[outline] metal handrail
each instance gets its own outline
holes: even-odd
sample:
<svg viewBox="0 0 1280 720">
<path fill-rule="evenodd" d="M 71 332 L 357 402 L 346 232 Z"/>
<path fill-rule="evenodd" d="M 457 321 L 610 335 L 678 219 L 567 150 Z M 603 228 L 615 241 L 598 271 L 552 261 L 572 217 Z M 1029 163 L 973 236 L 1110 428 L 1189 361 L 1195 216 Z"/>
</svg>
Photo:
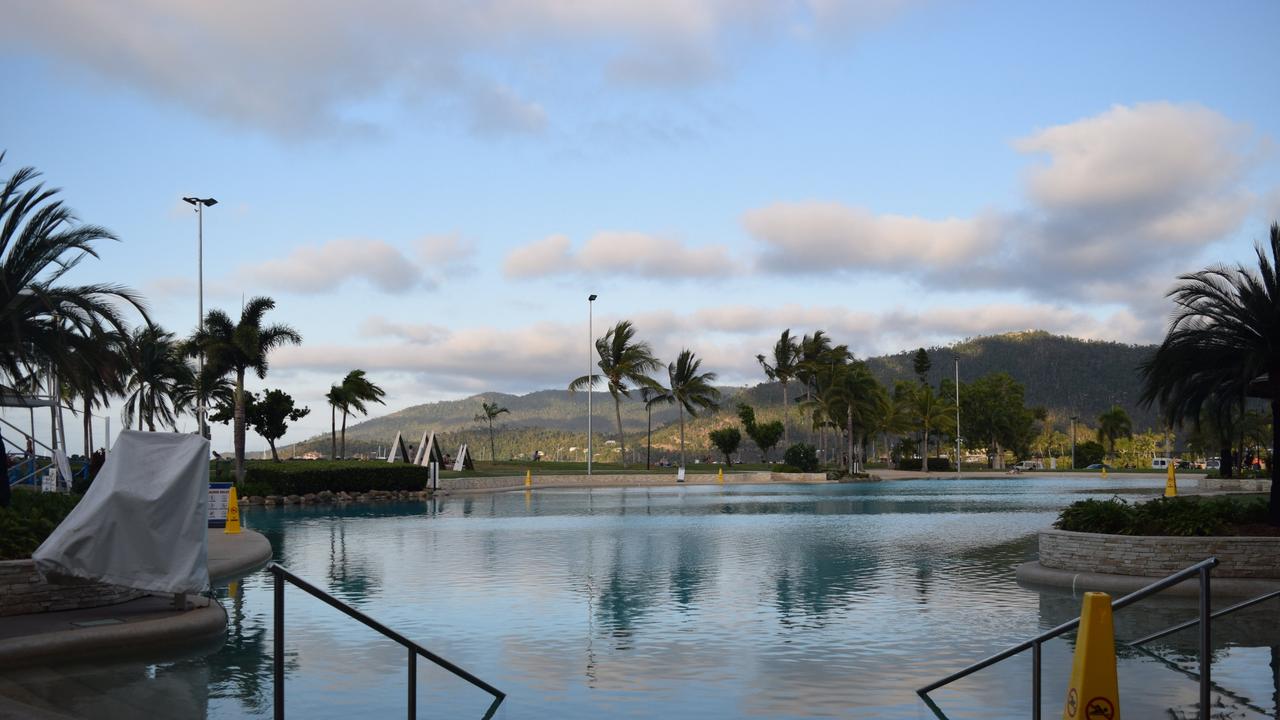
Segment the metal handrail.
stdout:
<svg viewBox="0 0 1280 720">
<path fill-rule="evenodd" d="M 1110 605 L 1115 612 L 1194 576 L 1199 576 L 1200 590 L 1200 616 L 1197 621 L 1201 626 L 1199 655 L 1200 675 L 1200 716 L 1202 720 L 1208 720 L 1210 707 L 1210 675 L 1208 651 L 1210 647 L 1209 571 L 1220 563 L 1215 556 L 1202 561 L 1114 601 Z M 1035 637 L 1017 644 L 917 690 L 917 693 L 940 720 L 947 718 L 927 694 L 933 691 L 1027 650 L 1032 650 L 1032 688 L 1033 720 L 1039 720 L 1041 716 L 1041 645 L 1078 627 L 1081 620 L 1077 617 Z"/>
<path fill-rule="evenodd" d="M 416 717 L 417 685 L 416 671 L 417 659 L 419 655 L 492 695 L 494 699 L 481 720 L 490 720 L 506 697 L 504 693 L 481 679 L 348 605 L 277 564 L 273 563 L 266 568 L 274 575 L 274 717 L 278 720 L 284 719 L 284 594 L 285 582 L 290 583 L 384 636 L 408 648 L 407 670 L 408 674 L 408 717 L 412 720 Z"/>
<path fill-rule="evenodd" d="M 1280 597 L 1280 589 L 1236 604 L 1218 611 L 1211 614 L 1209 619 L 1215 619 L 1255 605 L 1275 597 Z M 1127 643 L 1131 647 L 1137 647 L 1151 641 L 1155 640 L 1196 625 L 1200 622 L 1200 618 L 1194 618 L 1164 630 Z"/>
</svg>

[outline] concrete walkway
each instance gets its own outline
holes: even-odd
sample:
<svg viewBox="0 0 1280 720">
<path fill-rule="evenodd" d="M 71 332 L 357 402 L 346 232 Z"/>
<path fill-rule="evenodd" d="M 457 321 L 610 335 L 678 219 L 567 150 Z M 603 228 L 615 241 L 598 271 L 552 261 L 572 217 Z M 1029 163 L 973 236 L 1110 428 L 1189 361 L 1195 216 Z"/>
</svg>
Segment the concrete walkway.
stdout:
<svg viewBox="0 0 1280 720">
<path fill-rule="evenodd" d="M 220 645 L 225 636 L 226 614 L 220 604 L 203 597 L 189 597 L 186 610 L 175 609 L 169 595 L 150 595 L 127 602 L 95 608 L 12 616 L 0 618 L 0 668 L 54 663 L 69 658 L 117 657 L 194 648 L 207 645 L 211 651 Z M 214 584 L 253 573 L 271 560 L 271 546 L 264 536 L 249 529 L 235 535 L 227 535 L 215 529 L 209 533 L 209 569 Z"/>
</svg>

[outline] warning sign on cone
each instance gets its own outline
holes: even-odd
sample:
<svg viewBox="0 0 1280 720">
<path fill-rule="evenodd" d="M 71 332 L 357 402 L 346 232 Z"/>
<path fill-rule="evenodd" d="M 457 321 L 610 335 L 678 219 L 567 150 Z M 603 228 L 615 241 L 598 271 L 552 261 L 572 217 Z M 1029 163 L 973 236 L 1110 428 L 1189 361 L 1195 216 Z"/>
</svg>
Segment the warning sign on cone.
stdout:
<svg viewBox="0 0 1280 720">
<path fill-rule="evenodd" d="M 1111 597 L 1105 593 L 1089 592 L 1084 595 L 1081 617 L 1077 638 L 1072 672 L 1063 713 L 1063 720 L 1119 720 L 1119 710 L 1118 683 Z"/>
</svg>

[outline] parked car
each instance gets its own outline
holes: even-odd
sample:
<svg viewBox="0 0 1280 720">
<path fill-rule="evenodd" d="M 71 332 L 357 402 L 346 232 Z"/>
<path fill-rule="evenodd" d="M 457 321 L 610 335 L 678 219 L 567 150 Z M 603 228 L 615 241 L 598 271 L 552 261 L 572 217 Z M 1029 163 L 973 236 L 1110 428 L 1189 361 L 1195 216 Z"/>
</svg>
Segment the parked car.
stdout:
<svg viewBox="0 0 1280 720">
<path fill-rule="evenodd" d="M 1165 457 L 1153 457 L 1151 468 L 1157 470 L 1167 470 L 1171 462 L 1173 462 L 1171 458 Z"/>
<path fill-rule="evenodd" d="M 1095 463 L 1087 466 L 1085 469 L 1088 470 L 1102 470 L 1104 469 L 1109 470 L 1113 469 L 1110 466 L 1104 463 Z"/>
<path fill-rule="evenodd" d="M 1044 470 L 1043 463 L 1039 461 L 1025 460 L 1019 462 L 1013 466 L 1013 470 L 1020 472 L 1035 471 Z"/>
</svg>

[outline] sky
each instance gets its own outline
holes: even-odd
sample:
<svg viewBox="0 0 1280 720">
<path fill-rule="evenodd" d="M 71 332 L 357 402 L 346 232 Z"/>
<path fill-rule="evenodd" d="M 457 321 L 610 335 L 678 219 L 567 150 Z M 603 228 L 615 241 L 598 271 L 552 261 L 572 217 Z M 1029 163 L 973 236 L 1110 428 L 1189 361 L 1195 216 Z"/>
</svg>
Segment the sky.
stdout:
<svg viewBox="0 0 1280 720">
<path fill-rule="evenodd" d="M 242 299 L 266 294 L 278 304 L 267 318 L 294 326 L 305 342 L 272 353 L 270 374 L 249 388 L 283 388 L 313 412 L 292 427 L 285 443 L 329 430 L 324 393 L 350 369 L 362 368 L 387 391 L 386 411 L 483 392 L 561 388 L 587 370 L 589 293 L 594 335 L 627 318 L 665 362 L 687 346 L 727 385 L 763 381 L 757 361 L 785 327 L 797 334 L 823 328 L 861 357 L 1027 328 L 1122 342 L 1158 342 L 1172 307 L 1164 296 L 1179 274 L 1217 263 L 1247 262 L 1280 211 L 1278 2 L 1045 3 L 906 0 L 514 0 L 346 2 L 130 0 L 108 3 L 50 0 L 10 5 L 0 29 L 0 56 L 11 98 L 0 118 L 1 175 L 34 165 L 83 221 L 105 226 L 120 238 L 75 270 L 75 282 L 123 282 L 146 295 L 154 322 L 185 335 L 197 320 L 196 217 L 182 196 L 215 197 L 204 218 L 204 304 L 237 315 Z M 229 430 L 215 426 L 214 447 L 230 447 Z"/>
</svg>

